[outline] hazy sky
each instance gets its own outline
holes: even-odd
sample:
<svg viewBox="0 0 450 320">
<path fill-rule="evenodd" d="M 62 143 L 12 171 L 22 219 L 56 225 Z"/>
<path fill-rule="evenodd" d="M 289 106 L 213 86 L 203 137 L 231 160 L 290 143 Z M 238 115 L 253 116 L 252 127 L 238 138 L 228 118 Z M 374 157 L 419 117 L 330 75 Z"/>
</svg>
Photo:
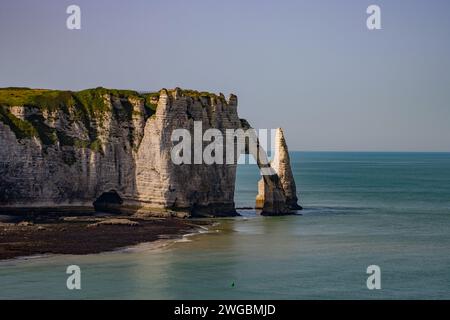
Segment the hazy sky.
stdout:
<svg viewBox="0 0 450 320">
<path fill-rule="evenodd" d="M 195 0 L 101 1 L 97 0 L 45 1 L 1 0 L 0 5 L 0 87 L 19 86 L 76 90 L 99 86 L 140 90 L 157 90 L 163 87 L 179 87 L 238 94 L 240 116 L 248 119 L 254 127 L 267 128 L 284 127 L 290 150 L 450 151 L 450 1 L 358 0 L 257 1 L 249 0 Z M 382 12 L 382 30 L 369 31 L 366 27 L 366 8 L 371 4 L 380 5 Z M 67 30 L 66 25 L 66 9 L 71 3 L 81 6 L 81 30 Z"/>
</svg>

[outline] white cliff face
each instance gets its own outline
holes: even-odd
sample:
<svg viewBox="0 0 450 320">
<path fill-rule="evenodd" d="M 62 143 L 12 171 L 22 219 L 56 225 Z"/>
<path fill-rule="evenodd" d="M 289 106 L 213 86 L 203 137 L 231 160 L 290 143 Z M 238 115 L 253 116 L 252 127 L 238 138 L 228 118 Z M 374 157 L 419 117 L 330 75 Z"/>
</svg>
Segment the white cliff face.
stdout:
<svg viewBox="0 0 450 320">
<path fill-rule="evenodd" d="M 103 99 L 105 107 L 101 115 L 91 116 L 81 116 L 75 106 L 53 110 L 43 110 L 29 106 L 0 107 L 0 171 L 0 211 L 12 212 L 24 210 L 28 212 L 67 210 L 71 212 L 93 210 L 94 201 L 97 208 L 115 209 L 119 212 L 145 214 L 161 216 L 218 216 L 235 215 L 234 199 L 236 164 L 189 164 L 177 165 L 172 162 L 171 151 L 174 144 L 171 140 L 172 130 L 183 128 L 194 134 L 194 122 L 201 121 L 203 131 L 214 127 L 224 133 L 226 129 L 240 129 L 242 125 L 237 113 L 237 98 L 232 94 L 227 101 L 223 96 L 187 92 L 177 89 L 170 91 L 163 89 L 151 103 L 157 102 L 156 111 L 151 117 L 147 117 L 143 99 L 138 97 L 122 97 L 112 94 L 104 94 Z M 266 178 L 263 206 L 266 214 L 278 214 L 289 213 L 287 204 L 296 203 L 295 186 L 288 162 L 287 148 L 283 139 L 279 149 L 287 154 L 280 153 L 277 175 Z M 25 136 L 24 129 L 18 128 L 25 119 L 39 129 L 39 134 Z"/>
<path fill-rule="evenodd" d="M 170 93 L 162 89 L 155 115 L 150 118 L 147 122 L 143 139 L 136 158 L 136 178 L 137 190 L 135 198 L 142 207 L 140 211 L 153 212 L 152 208 L 170 208 L 182 213 L 187 211 L 191 214 L 198 215 L 234 215 L 234 189 L 236 170 L 236 164 L 224 165 L 189 164 L 175 165 L 171 159 L 171 150 L 174 144 L 171 140 L 171 133 L 176 129 L 183 128 L 190 131 L 193 138 L 194 134 L 194 121 L 201 121 L 203 130 L 216 128 L 223 132 L 227 129 L 235 129 L 240 128 L 240 120 L 237 113 L 237 100 L 235 96 L 231 96 L 227 102 L 223 97 L 196 98 L 185 95 L 179 90 Z"/>
<path fill-rule="evenodd" d="M 50 208 L 77 208 L 84 210 L 92 207 L 93 201 L 106 191 L 115 190 L 122 195 L 130 195 L 135 193 L 135 185 L 134 181 L 135 171 L 133 144 L 139 144 L 139 138 L 143 135 L 144 117 L 138 121 L 122 121 L 116 112 L 122 112 L 123 104 L 107 96 L 105 99 L 108 110 L 101 119 L 89 119 L 90 130 L 86 129 L 87 124 L 77 119 L 76 110 L 70 109 L 66 111 L 45 112 L 29 106 L 22 108 L 21 115 L 40 127 L 39 136 L 19 139 L 11 126 L 0 120 L 0 210 L 7 211 L 23 208 L 45 209 Z M 143 113 L 143 103 L 130 101 L 134 114 Z M 95 141 L 87 146 L 91 129 L 96 131 Z M 45 139 L 55 139 L 51 143 Z"/>
</svg>

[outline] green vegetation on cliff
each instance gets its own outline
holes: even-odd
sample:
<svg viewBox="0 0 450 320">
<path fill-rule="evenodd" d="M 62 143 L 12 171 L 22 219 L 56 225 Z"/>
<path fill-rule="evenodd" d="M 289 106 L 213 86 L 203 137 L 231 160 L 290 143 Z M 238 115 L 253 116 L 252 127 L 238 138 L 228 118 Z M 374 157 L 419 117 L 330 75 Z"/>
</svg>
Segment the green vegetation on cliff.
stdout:
<svg viewBox="0 0 450 320">
<path fill-rule="evenodd" d="M 204 91 L 199 91 L 187 89 L 180 89 L 182 94 L 193 98 L 207 98 L 212 99 L 210 98 L 217 99 L 222 99 L 222 97 L 214 93 L 212 93 Z"/>
<path fill-rule="evenodd" d="M 134 116 L 142 116 L 146 119 L 155 113 L 160 94 L 160 92 L 137 93 L 137 91 L 127 90 L 108 89 L 101 87 L 79 91 L 56 90 L 10 87 L 8 88 L 0 88 L 0 121 L 9 126 L 18 139 L 23 139 L 35 137 L 39 138 L 45 146 L 49 146 L 58 143 L 62 146 L 73 146 L 81 148 L 90 148 L 96 151 L 102 151 L 102 146 L 98 136 L 98 127 L 103 125 L 104 117 L 110 114 L 120 122 L 131 122 Z M 48 119 L 61 112 L 65 113 L 67 121 L 83 123 L 89 137 L 88 141 L 80 140 L 68 135 L 51 125 Z M 222 95 L 192 90 L 175 89 L 180 91 L 182 95 L 197 99 L 201 98 L 214 99 L 224 99 Z M 11 111 L 11 107 L 18 107 L 27 110 L 20 118 L 15 116 Z M 133 103 L 142 101 L 145 115 L 135 110 Z M 133 126 L 130 126 L 130 142 L 133 146 Z M 120 101 L 120 105 L 107 103 L 108 100 L 115 101 Z M 168 92 L 173 93 L 174 89 Z"/>
<path fill-rule="evenodd" d="M 156 112 L 157 102 L 159 98 L 160 93 L 158 92 L 155 92 L 151 93 L 146 93 L 141 95 L 144 97 L 144 106 L 146 110 L 147 114 L 147 115 L 151 116 L 152 115 Z"/>
<path fill-rule="evenodd" d="M 41 115 L 35 114 L 28 116 L 25 121 L 15 116 L 3 106 L 0 106 L 0 121 L 6 124 L 14 133 L 17 139 L 25 139 L 35 137 L 40 139 L 44 145 L 48 146 L 59 142 L 60 146 L 74 146 L 80 148 L 89 148 L 94 151 L 101 152 L 101 142 L 97 139 L 92 141 L 82 140 L 67 135 L 62 131 L 49 126 L 45 123 L 45 119 Z"/>
<path fill-rule="evenodd" d="M 15 134 L 18 139 L 22 139 L 27 138 L 38 136 L 37 130 L 33 126 L 32 124 L 27 121 L 18 118 L 13 115 L 4 107 L 0 106 L 0 121 L 10 127 Z"/>
<path fill-rule="evenodd" d="M 97 151 L 101 151 L 101 143 L 97 137 L 97 125 L 101 126 L 106 113 L 112 112 L 119 122 L 131 121 L 133 116 L 141 113 L 135 111 L 131 100 L 143 102 L 145 109 L 144 117 L 148 117 L 154 114 L 159 93 L 152 93 L 140 94 L 136 91 L 128 90 L 107 89 L 101 87 L 74 92 L 70 91 L 22 88 L 11 87 L 9 88 L 0 88 L 0 121 L 9 126 L 18 139 L 23 139 L 35 137 L 39 138 L 44 145 L 52 145 L 58 142 L 63 146 L 72 146 L 91 149 Z M 43 114 L 45 113 L 64 112 L 69 120 L 81 122 L 87 129 L 90 141 L 84 141 L 68 136 L 63 132 L 47 124 Z M 22 119 L 11 113 L 10 108 L 15 106 L 22 107 L 28 110 L 36 109 L 33 113 L 24 115 Z M 120 99 L 120 108 L 111 108 L 110 104 L 104 100 L 108 99 Z M 132 139 L 132 133 L 129 138 Z"/>
<path fill-rule="evenodd" d="M 40 89 L 18 88 L 11 87 L 9 88 L 0 88 L 0 105 L 7 106 L 31 106 L 43 110 L 51 111 L 62 110 L 67 112 L 69 107 L 76 107 L 81 112 L 86 112 L 93 117 L 97 113 L 105 112 L 109 111 L 104 99 L 105 95 L 108 95 L 122 99 L 136 98 L 137 99 L 143 99 L 145 98 L 135 91 L 129 90 L 106 89 L 101 87 L 74 92 L 70 91 Z"/>
</svg>

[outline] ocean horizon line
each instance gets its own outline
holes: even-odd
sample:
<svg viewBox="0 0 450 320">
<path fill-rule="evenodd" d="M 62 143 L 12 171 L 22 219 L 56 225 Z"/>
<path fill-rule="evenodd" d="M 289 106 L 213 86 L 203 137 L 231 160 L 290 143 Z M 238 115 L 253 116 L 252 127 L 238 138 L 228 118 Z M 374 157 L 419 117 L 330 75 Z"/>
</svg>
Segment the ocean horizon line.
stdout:
<svg viewBox="0 0 450 320">
<path fill-rule="evenodd" d="M 414 154 L 450 154 L 450 151 L 401 151 L 403 150 L 397 151 L 381 151 L 361 150 L 291 150 L 288 152 L 297 152 L 318 153 L 393 153 Z"/>
</svg>

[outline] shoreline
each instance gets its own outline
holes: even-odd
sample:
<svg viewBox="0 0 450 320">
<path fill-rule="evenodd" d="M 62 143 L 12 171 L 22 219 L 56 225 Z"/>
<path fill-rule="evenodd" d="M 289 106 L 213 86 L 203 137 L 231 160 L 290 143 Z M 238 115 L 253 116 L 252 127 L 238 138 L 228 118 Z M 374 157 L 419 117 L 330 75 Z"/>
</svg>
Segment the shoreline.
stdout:
<svg viewBox="0 0 450 320">
<path fill-rule="evenodd" d="M 146 243 L 150 244 L 160 240 L 175 240 L 186 235 L 194 234 L 214 222 L 204 219 L 197 219 L 161 218 L 108 215 L 106 216 L 93 216 L 39 217 L 39 219 L 24 219 L 17 221 L 0 222 L 0 261 L 51 255 L 83 255 L 124 250 L 128 250 L 135 246 Z"/>
</svg>

